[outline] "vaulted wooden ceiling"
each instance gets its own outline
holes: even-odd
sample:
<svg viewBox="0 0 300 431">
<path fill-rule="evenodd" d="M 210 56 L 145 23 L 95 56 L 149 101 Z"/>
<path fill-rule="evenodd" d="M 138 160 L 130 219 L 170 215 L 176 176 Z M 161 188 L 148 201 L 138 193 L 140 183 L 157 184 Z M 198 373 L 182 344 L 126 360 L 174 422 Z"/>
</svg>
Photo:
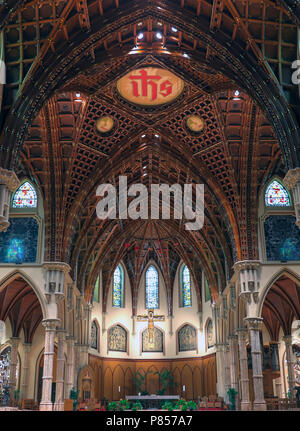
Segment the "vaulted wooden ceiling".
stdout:
<svg viewBox="0 0 300 431">
<path fill-rule="evenodd" d="M 162 270 L 167 288 L 169 313 L 172 309 L 172 287 L 178 263 L 182 259 L 190 266 L 197 288 L 199 309 L 201 309 L 200 282 L 202 269 L 208 278 L 214 297 L 223 289 L 231 272 L 234 261 L 258 258 L 257 231 L 258 192 L 271 174 L 283 175 L 288 169 L 299 165 L 299 105 L 298 88 L 291 83 L 291 64 L 297 57 L 297 28 L 299 9 L 294 1 L 218 0 L 144 1 L 101 0 L 46 1 L 6 2 L 1 6 L 4 54 L 7 67 L 7 83 L 2 104 L 1 166 L 16 170 L 19 176 L 27 175 L 37 182 L 44 198 L 46 234 L 45 259 L 69 262 L 79 285 L 90 299 L 99 267 L 103 268 L 105 286 L 103 307 L 106 307 L 107 290 L 113 269 L 122 258 L 130 276 L 134 311 L 138 281 L 148 260 L 153 258 Z M 205 183 L 205 223 L 202 231 L 186 232 L 183 221 L 108 220 L 100 221 L 96 216 L 96 189 L 99 184 L 109 182 L 117 185 L 119 175 L 127 175 L 129 184 L 139 182 L 148 186 L 152 183 Z M 116 91 L 116 81 L 126 72 L 147 64 L 170 70 L 185 81 L 185 94 L 169 106 L 153 109 L 134 106 L 122 99 Z M 104 114 L 112 116 L 118 125 L 109 137 L 103 138 L 95 131 L 95 121 Z M 187 115 L 198 114 L 205 120 L 205 131 L 199 136 L 191 135 L 184 125 Z"/>
<path fill-rule="evenodd" d="M 0 295 L 0 303 L 1 307 L 0 312 L 0 320 L 4 321 L 9 319 L 11 325 L 13 337 L 20 337 L 20 332 L 23 328 L 24 334 L 24 339 L 26 343 L 31 343 L 35 332 L 43 317 L 41 307 L 38 299 L 34 291 L 22 277 L 17 277 L 1 290 Z"/>
</svg>

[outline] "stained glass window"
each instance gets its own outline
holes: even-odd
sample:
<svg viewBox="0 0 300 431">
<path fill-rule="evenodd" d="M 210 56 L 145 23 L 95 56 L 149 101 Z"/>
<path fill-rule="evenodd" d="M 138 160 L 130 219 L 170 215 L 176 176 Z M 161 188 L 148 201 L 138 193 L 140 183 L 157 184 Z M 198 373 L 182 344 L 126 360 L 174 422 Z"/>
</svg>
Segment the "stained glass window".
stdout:
<svg viewBox="0 0 300 431">
<path fill-rule="evenodd" d="M 10 220 L 10 225 L 6 232 L 0 232 L 0 262 L 7 263 L 18 263 L 18 264 L 31 262 L 35 262 L 37 257 L 39 225 L 36 219 L 32 217 L 12 217 Z"/>
<path fill-rule="evenodd" d="M 15 208 L 36 208 L 37 206 L 37 195 L 35 190 L 33 186 L 27 181 L 26 181 L 18 188 L 13 197 L 12 202 L 12 207 Z"/>
<path fill-rule="evenodd" d="M 264 221 L 264 227 L 267 261 L 300 261 L 300 231 L 295 222 L 296 220 L 294 216 L 290 215 L 271 215 Z"/>
<path fill-rule="evenodd" d="M 271 182 L 267 188 L 265 195 L 265 200 L 266 206 L 277 206 L 281 207 L 290 206 L 291 204 L 289 195 L 286 189 L 276 180 L 275 180 Z"/>
<path fill-rule="evenodd" d="M 205 300 L 206 302 L 211 300 L 211 296 L 209 284 L 208 280 L 205 276 L 204 281 L 205 296 Z"/>
<path fill-rule="evenodd" d="M 93 320 L 91 327 L 91 347 L 97 350 L 98 350 L 98 327 L 96 322 L 94 321 Z"/>
<path fill-rule="evenodd" d="M 152 265 L 147 269 L 146 274 L 146 309 L 155 309 L 159 308 L 159 303 L 158 282 L 158 272 L 155 267 Z"/>
<path fill-rule="evenodd" d="M 120 308 L 124 306 L 124 299 L 123 301 L 124 293 L 124 277 L 123 270 L 120 264 L 115 270 L 113 276 L 113 307 L 115 307 Z"/>
<path fill-rule="evenodd" d="M 99 275 L 96 280 L 96 282 L 94 288 L 93 298 L 93 302 L 95 302 L 99 303 Z"/>
<path fill-rule="evenodd" d="M 185 307 L 189 307 L 192 305 L 191 296 L 191 281 L 190 272 L 187 266 L 185 264 L 182 269 L 181 276 L 182 300 L 182 306 Z"/>
</svg>

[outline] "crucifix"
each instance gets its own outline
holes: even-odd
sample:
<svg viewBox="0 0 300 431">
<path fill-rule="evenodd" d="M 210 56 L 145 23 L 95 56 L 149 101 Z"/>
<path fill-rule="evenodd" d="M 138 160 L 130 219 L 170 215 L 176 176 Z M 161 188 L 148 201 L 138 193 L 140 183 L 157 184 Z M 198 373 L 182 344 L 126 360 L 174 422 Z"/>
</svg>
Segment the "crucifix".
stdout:
<svg viewBox="0 0 300 431">
<path fill-rule="evenodd" d="M 154 347 L 154 341 L 153 337 L 154 333 L 154 321 L 163 321 L 165 320 L 165 316 L 163 315 L 154 315 L 154 309 L 148 309 L 148 315 L 138 315 L 137 317 L 137 321 L 148 321 L 149 338 L 149 342 L 150 346 Z"/>
</svg>

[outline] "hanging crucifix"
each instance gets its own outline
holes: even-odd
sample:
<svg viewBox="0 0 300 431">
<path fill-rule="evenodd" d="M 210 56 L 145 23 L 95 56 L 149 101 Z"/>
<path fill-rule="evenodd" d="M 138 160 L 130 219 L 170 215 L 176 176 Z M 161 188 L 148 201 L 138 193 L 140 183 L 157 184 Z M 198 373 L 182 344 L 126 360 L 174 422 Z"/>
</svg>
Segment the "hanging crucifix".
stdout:
<svg viewBox="0 0 300 431">
<path fill-rule="evenodd" d="M 165 316 L 163 315 L 154 315 L 154 310 L 152 309 L 148 309 L 148 315 L 138 315 L 137 317 L 137 321 L 148 321 L 149 341 L 149 347 L 154 347 L 154 321 L 163 321 L 165 320 Z"/>
</svg>

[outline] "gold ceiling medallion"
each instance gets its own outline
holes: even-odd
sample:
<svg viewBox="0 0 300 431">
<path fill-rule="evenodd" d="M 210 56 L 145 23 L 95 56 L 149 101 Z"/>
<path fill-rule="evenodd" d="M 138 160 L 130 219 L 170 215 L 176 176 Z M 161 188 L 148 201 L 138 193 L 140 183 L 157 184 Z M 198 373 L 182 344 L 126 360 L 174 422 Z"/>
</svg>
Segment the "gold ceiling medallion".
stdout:
<svg viewBox="0 0 300 431">
<path fill-rule="evenodd" d="M 95 124 L 96 126 L 97 131 L 103 134 L 111 132 L 114 126 L 114 122 L 115 124 L 113 117 L 109 116 L 104 116 L 97 119 Z"/>
<path fill-rule="evenodd" d="M 131 71 L 117 81 L 117 87 L 118 91 L 122 97 L 132 103 L 147 106 L 152 106 L 165 104 L 170 102 L 177 98 L 182 92 L 184 88 L 184 81 L 169 71 L 164 69 L 152 67 L 146 67 Z"/>
<path fill-rule="evenodd" d="M 205 122 L 204 119 L 199 116 L 196 115 L 192 115 L 188 117 L 186 121 L 186 124 L 189 130 L 195 133 L 198 133 L 202 132 L 205 126 Z"/>
</svg>

